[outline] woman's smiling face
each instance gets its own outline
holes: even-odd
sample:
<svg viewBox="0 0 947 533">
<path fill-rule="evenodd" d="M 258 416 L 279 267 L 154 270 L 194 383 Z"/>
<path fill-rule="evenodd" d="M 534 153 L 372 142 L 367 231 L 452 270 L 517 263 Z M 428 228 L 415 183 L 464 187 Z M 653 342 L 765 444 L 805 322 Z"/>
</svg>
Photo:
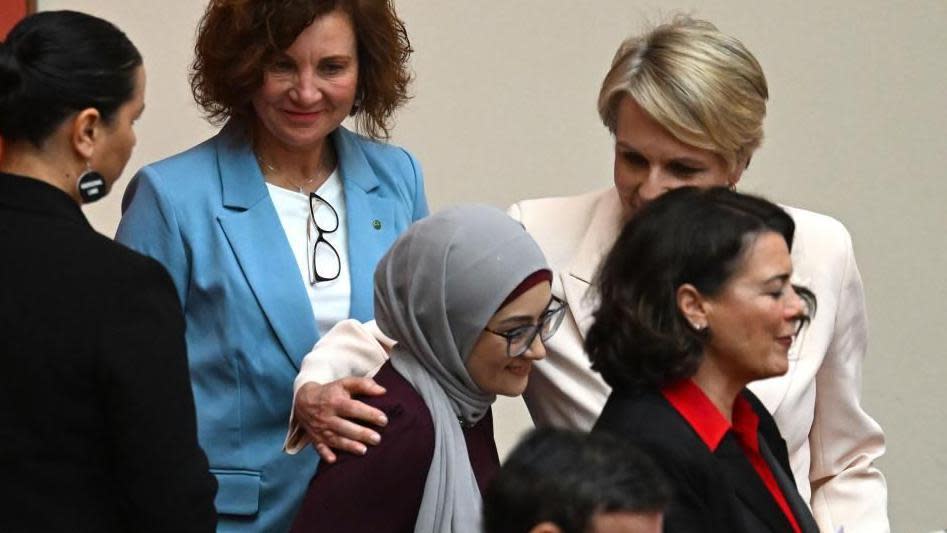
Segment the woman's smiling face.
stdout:
<svg viewBox="0 0 947 533">
<path fill-rule="evenodd" d="M 783 237 L 774 231 L 755 235 L 745 251 L 739 267 L 717 294 L 705 299 L 706 325 L 710 331 L 710 337 L 704 348 L 704 357 L 727 375 L 745 383 L 784 374 L 788 369 L 788 353 L 800 319 L 805 313 L 805 304 L 788 280 L 793 270 L 788 246 Z"/>
<path fill-rule="evenodd" d="M 353 109 L 358 83 L 358 64 L 356 35 L 349 16 L 339 9 L 316 19 L 302 31 L 293 43 L 265 69 L 263 84 L 252 97 L 252 105 L 261 127 L 259 132 L 286 149 L 306 149 L 316 147 L 341 124 Z"/>
<path fill-rule="evenodd" d="M 730 171 L 726 162 L 719 154 L 681 142 L 642 109 L 632 97 L 624 96 L 618 106 L 615 138 L 614 181 L 627 217 L 637 211 L 641 206 L 667 191 L 682 186 L 708 187 L 734 185 L 739 179 L 743 169 Z"/>
<path fill-rule="evenodd" d="M 471 378 L 483 392 L 508 396 L 517 396 L 523 393 L 527 385 L 533 362 L 545 358 L 546 352 L 539 335 L 534 338 L 532 343 L 525 353 L 516 357 L 508 357 L 507 352 L 507 341 L 503 336 L 484 330 L 477 339 L 466 361 L 466 368 Z M 524 326 L 532 326 L 540 322 L 552 299 L 550 282 L 543 282 L 535 285 L 504 306 L 492 316 L 486 327 L 490 330 L 503 333 Z"/>
</svg>

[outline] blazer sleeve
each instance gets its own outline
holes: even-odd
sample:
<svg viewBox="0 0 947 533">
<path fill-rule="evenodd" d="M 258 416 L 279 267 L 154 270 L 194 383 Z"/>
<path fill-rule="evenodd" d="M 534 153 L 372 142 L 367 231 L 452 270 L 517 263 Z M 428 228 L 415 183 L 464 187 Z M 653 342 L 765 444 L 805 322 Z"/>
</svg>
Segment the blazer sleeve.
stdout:
<svg viewBox="0 0 947 533">
<path fill-rule="evenodd" d="M 185 303 L 188 287 L 189 272 L 188 259 L 178 223 L 173 207 L 169 204 L 167 196 L 160 191 L 157 171 L 151 167 L 144 167 L 136 175 L 129 184 L 122 202 L 123 214 L 115 237 L 117 241 L 141 253 L 156 259 L 162 264 L 171 276 L 180 302 Z"/>
<path fill-rule="evenodd" d="M 381 333 L 374 320 L 364 323 L 350 318 L 338 323 L 324 336 L 318 341 L 311 352 L 304 357 L 298 374 L 294 382 L 293 406 L 300 387 L 310 382 L 323 384 L 351 376 L 369 376 L 388 360 L 388 353 L 396 342 Z M 296 454 L 312 440 L 294 418 L 294 410 L 291 410 L 288 432 L 283 448 L 287 453 Z"/>
<path fill-rule="evenodd" d="M 866 352 L 868 331 L 863 286 L 855 260 L 851 238 L 843 228 L 845 250 L 842 282 L 838 296 L 838 308 L 833 336 L 823 362 L 816 376 L 816 401 L 813 425 L 810 432 L 811 465 L 810 474 L 812 511 L 822 531 L 836 531 L 842 526 L 847 531 L 885 532 L 890 530 L 887 514 L 887 492 L 885 478 L 873 464 L 885 451 L 884 435 L 881 428 L 860 406 L 862 367 Z"/>
<path fill-rule="evenodd" d="M 423 173 L 420 164 L 414 156 L 406 150 L 402 149 L 408 158 L 413 172 L 413 180 L 412 184 L 414 189 L 413 208 L 412 221 L 416 221 L 429 215 L 429 209 L 424 184 Z"/>
<path fill-rule="evenodd" d="M 100 378 L 104 386 L 110 445 L 118 482 L 115 492 L 123 497 L 125 512 L 132 530 L 150 532 L 213 532 L 216 526 L 214 503 L 217 484 L 209 469 L 207 458 L 198 444 L 195 409 L 188 369 L 182 312 L 171 281 L 160 265 L 149 259 L 144 264 L 145 268 L 128 272 L 108 295 L 108 322 L 102 325 Z"/>
</svg>

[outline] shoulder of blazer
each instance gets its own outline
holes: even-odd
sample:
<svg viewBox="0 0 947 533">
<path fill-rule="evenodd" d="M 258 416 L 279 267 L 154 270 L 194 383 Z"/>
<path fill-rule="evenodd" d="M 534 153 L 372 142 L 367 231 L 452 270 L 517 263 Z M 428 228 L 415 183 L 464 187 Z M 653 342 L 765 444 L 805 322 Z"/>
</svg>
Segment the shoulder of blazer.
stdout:
<svg viewBox="0 0 947 533">
<path fill-rule="evenodd" d="M 166 270 L 157 260 L 140 253 L 93 230 L 84 228 L 78 231 L 71 232 L 73 239 L 72 245 L 60 252 L 70 254 L 59 258 L 69 266 L 65 274 L 81 278 L 86 286 L 94 293 L 112 288 L 132 289 L 137 285 L 148 283 L 166 284 L 173 290 L 171 279 Z"/>
<path fill-rule="evenodd" d="M 359 148 L 370 162 L 377 162 L 384 164 L 410 165 L 412 157 L 409 152 L 400 146 L 373 139 L 357 133 L 340 126 L 335 134 L 341 139 Z"/>
<path fill-rule="evenodd" d="M 801 267 L 825 268 L 825 264 L 835 264 L 846 259 L 851 252 L 852 246 L 852 239 L 846 227 L 838 220 L 829 216 L 798 208 L 786 206 L 781 206 L 792 217 L 795 224 L 795 229 L 792 252 L 794 262 L 802 263 Z M 818 265 L 808 265 L 813 262 Z"/>
<path fill-rule="evenodd" d="M 337 146 L 343 165 L 353 164 L 357 167 L 367 163 L 374 180 L 361 180 L 359 176 L 347 176 L 346 179 L 357 179 L 365 190 L 370 190 L 376 185 L 382 188 L 395 191 L 406 199 L 414 200 L 416 189 L 420 184 L 421 169 L 415 157 L 405 149 L 399 146 L 371 139 L 340 126 L 333 134 L 335 142 L 344 146 Z"/>
<path fill-rule="evenodd" d="M 559 270 L 567 269 L 578 247 L 587 233 L 597 207 L 616 193 L 614 187 L 607 188 L 573 196 L 551 197 L 523 200 L 512 205 L 509 210 L 510 214 L 519 221 L 541 247 L 554 269 Z"/>
<path fill-rule="evenodd" d="M 139 170 L 128 184 L 123 201 L 122 211 L 125 211 L 143 181 L 147 181 L 149 187 L 165 202 L 176 207 L 175 211 L 187 212 L 190 206 L 199 206 L 206 210 L 208 203 L 219 207 L 221 202 L 220 171 L 218 161 L 218 144 L 226 141 L 222 132 L 207 140 L 182 152 L 144 166 Z"/>
<path fill-rule="evenodd" d="M 633 444 L 650 456 L 666 475 L 675 491 L 673 507 L 677 509 L 674 520 L 679 527 L 681 521 L 690 525 L 694 518 L 714 516 L 728 505 L 722 501 L 729 497 L 728 492 L 719 490 L 720 472 L 717 459 L 686 421 L 658 391 L 637 394 L 612 393 L 593 431 L 611 432 L 616 436 Z M 679 507 L 684 501 L 688 510 L 684 511 Z"/>
<path fill-rule="evenodd" d="M 631 441 L 638 445 L 648 449 L 660 450 L 662 455 L 679 459 L 692 456 L 699 450 L 703 450 L 708 459 L 713 456 L 686 421 L 674 408 L 663 395 L 656 391 L 648 391 L 637 393 L 612 392 L 606 403 L 601 415 L 595 425 L 594 431 L 606 431 Z"/>
<path fill-rule="evenodd" d="M 521 222 L 529 231 L 539 230 L 551 233 L 564 233 L 567 239 L 570 235 L 580 239 L 589 225 L 590 213 L 594 211 L 596 205 L 605 197 L 614 193 L 614 186 L 608 188 L 571 196 L 537 198 L 524 200 L 517 202 L 511 207 L 511 211 L 515 211 Z"/>
<path fill-rule="evenodd" d="M 219 146 L 226 142 L 231 142 L 225 133 L 222 131 L 214 136 L 184 151 L 147 165 L 144 168 L 153 170 L 172 186 L 176 188 L 190 188 L 195 186 L 216 184 L 218 171 L 217 157 Z"/>
</svg>

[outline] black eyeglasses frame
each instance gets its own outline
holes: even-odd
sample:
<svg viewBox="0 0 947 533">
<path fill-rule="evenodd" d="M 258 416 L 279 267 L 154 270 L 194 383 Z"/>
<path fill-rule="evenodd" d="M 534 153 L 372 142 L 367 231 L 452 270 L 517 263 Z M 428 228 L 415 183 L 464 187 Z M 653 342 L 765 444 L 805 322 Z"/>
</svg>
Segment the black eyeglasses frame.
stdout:
<svg viewBox="0 0 947 533">
<path fill-rule="evenodd" d="M 546 309 L 540 316 L 537 324 L 517 327 L 510 331 L 502 332 L 488 328 L 484 328 L 485 331 L 503 337 L 507 342 L 507 356 L 511 358 L 519 357 L 528 351 L 538 335 L 544 343 L 555 334 L 561 325 L 563 318 L 568 307 L 567 303 L 553 295 Z M 520 335 L 511 332 L 525 327 L 531 327 L 532 331 L 522 349 L 515 353 L 512 347 L 513 341 Z M 549 317 L 555 317 L 555 326 L 548 335 L 542 337 L 541 332 L 543 327 Z"/>
<path fill-rule="evenodd" d="M 337 250 L 325 237 L 326 234 L 331 234 L 338 230 L 340 223 L 338 214 L 334 207 L 326 200 L 314 192 L 309 192 L 310 221 L 307 225 L 307 239 L 311 239 L 311 232 L 313 225 L 318 233 L 312 248 L 312 259 L 309 266 L 309 279 L 311 286 L 321 282 L 333 281 L 340 276 L 342 267 L 340 254 Z M 316 263 L 317 253 L 317 249 L 320 243 L 322 243 L 329 248 L 334 255 L 338 265 L 335 275 L 328 277 L 320 275 Z M 315 215 L 317 205 L 313 202 L 320 202 L 320 205 L 326 205 L 331 211 L 335 220 L 335 226 L 331 229 L 326 229 L 320 226 Z"/>
</svg>

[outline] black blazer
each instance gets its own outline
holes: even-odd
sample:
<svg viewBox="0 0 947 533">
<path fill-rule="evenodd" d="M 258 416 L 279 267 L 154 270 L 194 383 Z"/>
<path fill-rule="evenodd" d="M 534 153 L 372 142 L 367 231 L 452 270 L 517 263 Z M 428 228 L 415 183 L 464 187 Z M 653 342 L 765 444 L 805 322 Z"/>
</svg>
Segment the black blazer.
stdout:
<svg viewBox="0 0 947 533">
<path fill-rule="evenodd" d="M 0 532 L 214 531 L 216 524 L 213 501 L 217 486 L 197 441 L 195 415 L 186 357 L 182 311 L 170 278 L 158 262 L 137 254 L 95 232 L 73 200 L 63 192 L 37 180 L 0 173 L 0 457 Z"/>
<path fill-rule="evenodd" d="M 744 453 L 732 431 L 727 432 L 715 452 L 711 452 L 699 436 L 660 392 L 652 391 L 635 394 L 613 391 L 593 431 L 607 431 L 630 440 L 650 454 L 667 474 L 674 489 L 674 496 L 665 518 L 665 532 L 703 532 L 792 533 L 791 525 Z M 773 473 L 802 531 L 817 533 L 818 528 L 807 506 L 798 493 L 792 476 L 786 447 L 772 417 L 758 399 L 746 388 L 743 393 L 759 417 L 759 440 L 761 452 Z"/>
</svg>

